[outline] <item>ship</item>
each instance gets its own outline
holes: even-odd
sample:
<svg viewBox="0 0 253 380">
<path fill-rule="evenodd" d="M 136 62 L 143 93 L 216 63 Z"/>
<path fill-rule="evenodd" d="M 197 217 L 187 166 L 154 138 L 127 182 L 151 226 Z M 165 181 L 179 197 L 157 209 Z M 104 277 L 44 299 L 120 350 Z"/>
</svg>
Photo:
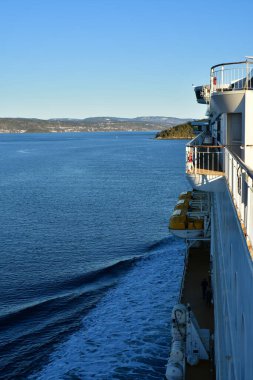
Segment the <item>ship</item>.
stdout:
<svg viewBox="0 0 253 380">
<path fill-rule="evenodd" d="M 253 380 L 253 296 L 251 292 L 253 288 L 253 108 L 253 57 L 247 56 L 245 60 L 218 64 L 211 67 L 209 79 L 206 84 L 194 87 L 197 103 L 207 105 L 206 119 L 192 123 L 198 131 L 195 138 L 186 144 L 186 175 L 191 189 L 180 195 L 169 223 L 170 232 L 179 237 L 185 239 L 186 246 L 184 270 L 178 302 L 172 310 L 171 328 L 172 342 L 165 375 L 167 380 L 201 379 L 234 380 Z"/>
</svg>

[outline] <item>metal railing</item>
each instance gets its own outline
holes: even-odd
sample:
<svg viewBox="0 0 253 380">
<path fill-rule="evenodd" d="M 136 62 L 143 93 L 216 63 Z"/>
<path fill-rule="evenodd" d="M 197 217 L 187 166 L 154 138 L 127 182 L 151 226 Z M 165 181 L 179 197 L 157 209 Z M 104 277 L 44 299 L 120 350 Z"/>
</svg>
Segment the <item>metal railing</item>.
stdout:
<svg viewBox="0 0 253 380">
<path fill-rule="evenodd" d="M 234 154 L 226 147 L 225 150 L 225 175 L 228 186 L 240 220 L 242 224 L 243 230 L 245 236 L 249 241 L 252 248 L 253 244 L 253 173 L 243 162 L 239 157 Z"/>
<path fill-rule="evenodd" d="M 180 303 L 182 302 L 183 294 L 185 283 L 186 271 L 187 273 L 188 266 L 189 250 L 187 246 L 185 253 L 184 262 L 183 276 L 182 274 L 180 288 L 178 299 L 178 303 Z"/>
<path fill-rule="evenodd" d="M 215 146 L 203 145 L 186 145 L 186 173 L 191 174 L 214 174 L 217 172 L 223 172 L 223 165 L 224 147 L 219 145 Z"/>
<path fill-rule="evenodd" d="M 231 63 L 227 63 L 216 65 L 211 68 L 210 83 L 211 93 L 216 92 L 220 92 L 238 90 L 253 90 L 253 61 L 246 60 L 246 61 L 237 62 Z"/>
<path fill-rule="evenodd" d="M 186 147 L 190 147 L 195 146 L 202 145 L 203 142 L 206 135 L 206 132 L 202 132 L 199 134 L 189 142 L 187 143 Z"/>
<path fill-rule="evenodd" d="M 186 147 L 186 174 L 220 175 L 223 172 L 236 209 L 237 211 L 238 217 L 242 225 L 242 229 L 249 244 L 253 247 L 253 173 L 236 154 L 231 151 L 228 147 L 220 146 L 194 145 L 189 143 Z M 193 142 L 197 141 L 196 137 L 193 141 Z"/>
</svg>

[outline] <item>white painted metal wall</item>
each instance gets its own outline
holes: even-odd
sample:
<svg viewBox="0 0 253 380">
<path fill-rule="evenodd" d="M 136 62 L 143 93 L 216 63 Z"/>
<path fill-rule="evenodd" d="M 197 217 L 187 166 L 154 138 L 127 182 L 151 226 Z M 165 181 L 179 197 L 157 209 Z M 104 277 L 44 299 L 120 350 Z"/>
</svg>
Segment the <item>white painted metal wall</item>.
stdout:
<svg viewBox="0 0 253 380">
<path fill-rule="evenodd" d="M 253 169 L 253 91 L 246 91 L 245 93 L 244 106 L 245 110 L 244 119 L 245 123 L 243 147 L 244 151 L 244 161 L 246 165 Z"/>
<path fill-rule="evenodd" d="M 241 161 L 232 154 L 229 150 L 225 148 L 225 163 L 224 167 L 226 180 L 234 203 L 237 209 L 238 215 L 242 224 L 244 227 L 245 238 L 247 239 L 248 244 L 250 244 L 252 250 L 253 244 L 253 180 L 251 172 L 245 167 Z"/>
<path fill-rule="evenodd" d="M 252 173 L 253 165 L 253 62 L 250 58 L 245 61 L 218 65 L 212 67 L 211 72 L 210 91 L 211 95 L 210 104 L 207 114 L 210 118 L 212 129 L 212 138 L 218 138 L 218 124 L 220 119 L 220 143 L 227 146 L 224 150 L 223 168 L 225 172 L 224 191 L 217 192 L 218 186 L 211 190 L 206 187 L 206 191 L 215 191 L 212 195 L 212 234 L 211 251 L 213 263 L 213 281 L 215 324 L 215 344 L 216 374 L 218 380 L 253 380 L 253 267 L 252 263 L 253 253 L 253 177 Z M 240 156 L 241 160 L 234 156 L 233 152 Z"/>
<path fill-rule="evenodd" d="M 252 260 L 247 247 L 246 241 L 244 236 L 228 189 L 222 193 L 214 193 L 212 199 L 212 224 L 212 231 L 213 230 L 211 247 L 213 260 L 213 279 L 215 314 L 215 346 L 216 372 L 218 380 L 249 380 L 253 379 L 253 333 L 252 325 L 253 307 L 253 273 Z"/>
</svg>

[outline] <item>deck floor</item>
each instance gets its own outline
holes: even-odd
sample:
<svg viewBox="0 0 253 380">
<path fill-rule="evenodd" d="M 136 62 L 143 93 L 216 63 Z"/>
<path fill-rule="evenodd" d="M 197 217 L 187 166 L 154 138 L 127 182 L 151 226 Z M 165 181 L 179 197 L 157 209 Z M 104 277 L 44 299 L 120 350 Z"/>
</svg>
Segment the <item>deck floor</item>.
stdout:
<svg viewBox="0 0 253 380">
<path fill-rule="evenodd" d="M 224 172 L 222 171 L 217 171 L 213 170 L 205 169 L 196 168 L 196 174 L 205 175 L 220 176 L 224 176 Z"/>
<path fill-rule="evenodd" d="M 200 328 L 209 328 L 212 335 L 213 331 L 214 325 L 213 310 L 213 306 L 209 307 L 206 303 L 206 301 L 202 299 L 202 294 L 201 283 L 204 278 L 208 279 L 209 275 L 208 273 L 210 268 L 210 249 L 209 244 L 205 242 L 206 243 L 201 243 L 201 247 L 197 248 L 191 248 L 189 253 L 188 262 L 181 302 L 185 304 L 189 303 L 197 319 Z M 187 365 L 186 376 L 186 380 L 215 380 L 215 373 L 212 367 L 212 361 L 200 361 L 197 366 L 191 366 Z"/>
</svg>

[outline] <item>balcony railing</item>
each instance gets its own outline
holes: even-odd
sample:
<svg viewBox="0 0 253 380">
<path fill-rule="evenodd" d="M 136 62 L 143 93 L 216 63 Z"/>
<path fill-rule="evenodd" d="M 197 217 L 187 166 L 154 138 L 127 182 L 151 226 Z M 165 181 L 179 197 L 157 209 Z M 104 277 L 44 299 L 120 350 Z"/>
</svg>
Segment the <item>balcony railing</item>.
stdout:
<svg viewBox="0 0 253 380">
<path fill-rule="evenodd" d="M 195 174 L 218 175 L 223 175 L 223 165 L 224 147 L 219 145 L 218 146 L 208 145 L 188 145 L 186 148 L 186 174 Z"/>
<path fill-rule="evenodd" d="M 206 132 L 202 132 L 199 134 L 189 142 L 187 143 L 186 147 L 190 147 L 195 146 L 202 145 L 203 142 L 206 135 Z"/>
<path fill-rule="evenodd" d="M 253 172 L 246 167 L 242 160 L 231 152 L 228 148 L 225 148 L 225 174 L 226 180 L 240 220 L 242 225 L 243 231 L 247 240 L 251 247 L 252 252 L 253 240 Z"/>
<path fill-rule="evenodd" d="M 211 68 L 210 83 L 211 93 L 216 92 L 220 92 L 238 90 L 253 90 L 253 61 L 249 60 L 244 61 L 231 63 L 227 63 L 216 65 Z"/>
<path fill-rule="evenodd" d="M 186 145 L 186 173 L 191 175 L 208 176 L 214 177 L 225 176 L 226 181 L 230 192 L 247 242 L 253 258 L 253 176 L 253 172 L 244 163 L 240 158 L 227 147 L 221 146 L 195 145 L 196 142 L 203 141 L 204 136 L 203 133 Z"/>
<path fill-rule="evenodd" d="M 207 132 L 203 132 L 197 136 L 186 145 L 186 174 L 201 174 L 218 175 L 223 174 L 223 146 L 218 145 L 216 146 L 209 144 L 212 142 L 212 138 Z"/>
</svg>

